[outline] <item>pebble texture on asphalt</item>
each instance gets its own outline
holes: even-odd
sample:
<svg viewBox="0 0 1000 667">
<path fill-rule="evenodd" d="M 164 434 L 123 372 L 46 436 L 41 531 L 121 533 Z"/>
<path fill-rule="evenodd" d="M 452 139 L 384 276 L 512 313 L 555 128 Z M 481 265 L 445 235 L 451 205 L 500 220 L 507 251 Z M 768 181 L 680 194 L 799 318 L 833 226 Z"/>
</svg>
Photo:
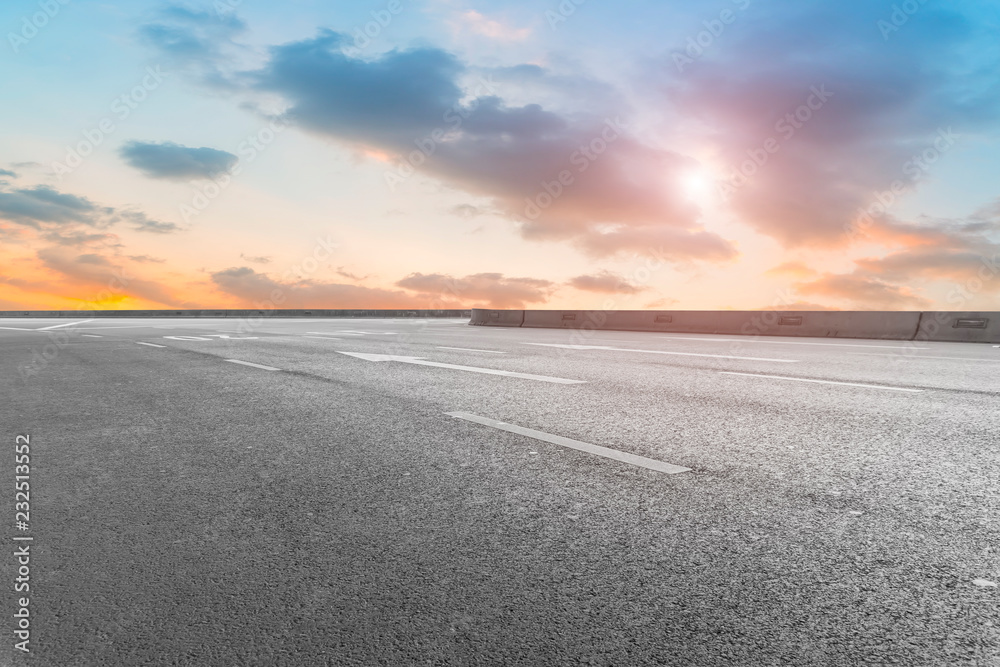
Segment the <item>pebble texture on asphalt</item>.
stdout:
<svg viewBox="0 0 1000 667">
<path fill-rule="evenodd" d="M 472 328 L 455 321 L 270 320 L 241 339 L 175 340 L 235 330 L 232 320 L 102 320 L 70 328 L 54 359 L 25 379 L 17 373 L 50 340 L 45 333 L 0 330 L 3 436 L 32 435 L 32 641 L 36 651 L 28 662 L 5 646 L 0 665 L 709 665 L 1000 665 L 997 517 L 1000 513 L 1000 348 L 960 344 L 922 344 L 915 352 L 872 341 L 836 341 L 846 346 L 785 345 L 781 339 L 727 342 L 625 332 L 598 332 L 583 343 L 566 331 Z M 462 411 L 687 467 L 690 473 L 664 475 L 446 415 Z M 565 385 L 341 355 L 337 351 L 422 357 L 437 362 L 581 380 L 586 384 Z M 536 346 L 540 342 L 796 359 L 790 364 Z M 725 375 L 720 370 L 923 389 L 916 393 Z M 342 339 L 304 338 L 306 332 L 347 332 Z M 7 321 L 1 326 L 38 328 L 49 322 Z M 273 372 L 225 361 L 235 359 L 281 369 Z M 504 355 L 442 349 L 438 346 L 500 351 Z M 6 558 L 2 574 L 12 582 L 15 562 Z M 13 517 L 13 492 L 2 500 Z"/>
</svg>

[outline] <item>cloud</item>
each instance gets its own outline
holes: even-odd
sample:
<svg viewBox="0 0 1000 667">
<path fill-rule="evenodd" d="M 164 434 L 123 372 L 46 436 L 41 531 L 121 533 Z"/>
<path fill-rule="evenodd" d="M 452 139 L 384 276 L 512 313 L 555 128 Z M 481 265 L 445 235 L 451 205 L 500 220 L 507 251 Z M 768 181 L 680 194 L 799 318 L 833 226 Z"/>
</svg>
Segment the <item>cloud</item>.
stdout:
<svg viewBox="0 0 1000 667">
<path fill-rule="evenodd" d="M 12 178 L 17 178 L 17 174 L 15 172 L 5 169 L 0 169 L 0 176 L 4 176 Z"/>
<path fill-rule="evenodd" d="M 633 285 L 624 278 L 608 271 L 603 271 L 597 274 L 577 276 L 569 280 L 569 285 L 574 288 L 583 291 L 602 293 L 625 294 L 636 294 L 648 288 Z"/>
<path fill-rule="evenodd" d="M 332 309 L 411 308 L 425 308 L 429 307 L 458 308 L 463 307 L 449 296 L 445 302 L 436 302 L 432 307 L 427 299 L 400 291 L 310 280 L 291 283 L 280 282 L 249 267 L 235 267 L 212 273 L 211 280 L 220 290 L 241 300 L 248 307 L 273 308 L 328 308 Z"/>
<path fill-rule="evenodd" d="M 897 182 L 904 193 L 918 187 L 926 174 L 938 167 L 919 159 L 926 150 L 936 163 L 964 138 L 954 136 L 950 127 L 965 133 L 998 126 L 1000 115 L 1000 65 L 995 49 L 987 53 L 976 45 L 989 38 L 987 23 L 965 12 L 978 11 L 970 5 L 924 6 L 886 40 L 875 26 L 891 12 L 884 3 L 847 2 L 835 3 L 809 0 L 768 12 L 765 20 L 745 21 L 711 46 L 702 58 L 681 71 L 671 63 L 663 89 L 679 130 L 717 153 L 724 181 L 741 170 L 751 176 L 733 191 L 729 204 L 743 222 L 788 246 L 842 246 L 853 240 L 844 228 Z M 769 154 L 762 148 L 770 138 L 779 149 Z M 754 166 L 754 154 L 764 165 Z"/>
<path fill-rule="evenodd" d="M 124 300 L 129 297 L 137 298 L 167 307 L 175 306 L 179 301 L 162 286 L 154 282 L 142 279 L 116 264 L 106 257 L 95 253 L 78 254 L 67 248 L 51 247 L 40 249 L 36 254 L 42 265 L 60 275 L 71 280 L 74 294 L 86 294 L 85 300 L 93 303 Z"/>
<path fill-rule="evenodd" d="M 130 141 L 123 145 L 118 152 L 129 165 L 138 169 L 148 177 L 171 180 L 210 179 L 226 173 L 238 162 L 238 157 L 228 152 L 207 147 L 193 148 L 172 142 L 152 143 Z"/>
<path fill-rule="evenodd" d="M 450 213 L 459 217 L 466 218 L 468 219 L 491 213 L 491 210 L 469 204 L 460 204 L 454 206 L 449 209 Z"/>
<path fill-rule="evenodd" d="M 934 248 L 902 251 L 879 258 L 860 259 L 855 262 L 860 270 L 887 280 L 903 282 L 918 277 L 934 280 L 944 280 L 963 283 L 970 280 L 979 280 L 992 289 L 1000 289 L 1000 245 L 993 245 L 977 251 L 969 251 Z"/>
<path fill-rule="evenodd" d="M 587 253 L 596 257 L 607 257 L 618 253 L 627 252 L 650 256 L 668 261 L 683 262 L 692 258 L 711 261 L 723 262 L 735 259 L 739 254 L 733 245 L 714 234 L 704 231 L 678 230 L 667 227 L 659 228 L 630 228 L 618 225 L 609 231 L 590 230 L 579 238 L 578 245 Z"/>
<path fill-rule="evenodd" d="M 368 278 L 368 276 L 359 276 L 350 272 L 346 271 L 343 266 L 336 267 L 336 274 L 342 277 L 358 282 L 362 281 Z"/>
<path fill-rule="evenodd" d="M 776 310 L 787 311 L 837 311 L 842 309 L 811 302 L 801 301 L 793 301 L 795 302 L 783 303 L 779 305 L 766 306 L 753 309 L 759 311 L 772 311 Z"/>
<path fill-rule="evenodd" d="M 497 308 L 523 308 L 526 304 L 546 302 L 555 286 L 551 281 L 531 278 L 508 278 L 499 273 L 480 273 L 458 278 L 449 275 L 413 273 L 397 282 L 397 286 L 431 297 L 456 300 L 463 303 L 474 302 L 478 305 Z"/>
<path fill-rule="evenodd" d="M 246 30 L 246 24 L 233 12 L 200 11 L 179 5 L 168 5 L 158 13 L 156 20 L 140 26 L 138 33 L 139 41 L 154 49 L 170 66 L 171 71 L 187 72 L 203 84 L 216 90 L 234 87 L 226 70 L 227 64 L 245 53 L 247 49 L 234 40 Z"/>
<path fill-rule="evenodd" d="M 61 193 L 48 186 L 38 186 L 31 188 L 25 188 L 9 190 L 0 190 L 0 218 L 40 230 L 45 225 L 60 225 L 75 223 L 96 227 L 108 227 L 111 223 L 110 216 L 114 213 L 114 209 L 107 207 L 100 207 L 85 197 Z"/>
<path fill-rule="evenodd" d="M 173 223 L 156 221 L 140 211 L 102 206 L 85 197 L 60 192 L 48 186 L 36 186 L 32 188 L 5 189 L 0 185 L 0 219 L 28 227 L 42 233 L 44 238 L 61 245 L 78 244 L 101 240 L 110 240 L 116 237 L 103 231 L 124 220 L 130 222 L 135 230 L 161 233 L 169 233 L 181 229 Z M 98 233 L 92 229 L 103 230 Z"/>
<path fill-rule="evenodd" d="M 457 32 L 469 32 L 502 42 L 525 41 L 532 33 L 532 28 L 515 28 L 495 19 L 490 18 L 475 10 L 467 10 L 459 15 L 452 23 Z"/>
<path fill-rule="evenodd" d="M 315 38 L 273 47 L 264 67 L 241 75 L 257 91 L 281 96 L 288 104 L 283 120 L 358 150 L 388 155 L 397 165 L 385 173 L 388 185 L 396 188 L 412 164 L 422 173 L 475 196 L 488 197 L 496 210 L 519 223 L 523 237 L 536 240 L 572 240 L 586 243 L 595 254 L 608 255 L 623 250 L 649 254 L 646 244 L 609 241 L 607 249 L 595 248 L 595 233 L 613 224 L 622 234 L 633 230 L 641 235 L 668 235 L 680 243 L 672 256 L 723 262 L 736 256 L 730 242 L 699 227 L 697 207 L 669 185 L 672 176 L 691 168 L 692 160 L 676 153 L 649 145 L 633 136 L 620 118 L 598 116 L 579 110 L 604 105 L 604 99 L 571 99 L 575 113 L 556 113 L 537 104 L 508 104 L 487 77 L 465 89 L 459 84 L 476 74 L 455 56 L 434 47 L 391 52 L 365 61 L 343 53 L 348 40 L 337 32 L 323 31 Z M 530 72 L 537 86 L 544 86 L 546 74 L 537 67 Z"/>
<path fill-rule="evenodd" d="M 814 276 L 817 272 L 803 263 L 796 261 L 791 261 L 783 263 L 765 271 L 763 275 L 769 277 L 775 277 L 788 276 L 798 278 L 804 278 Z"/>
<path fill-rule="evenodd" d="M 858 271 L 883 280 L 903 283 L 921 279 L 931 281 L 977 285 L 976 291 L 984 289 L 989 293 L 1000 288 L 1000 209 L 993 203 L 979 208 L 970 216 L 959 219 L 926 219 L 920 224 L 904 223 L 887 216 L 877 221 L 868 232 L 869 237 L 886 245 L 895 246 L 895 250 L 881 257 L 871 257 L 855 260 Z"/>
<path fill-rule="evenodd" d="M 680 302 L 676 299 L 672 298 L 660 298 L 647 303 L 642 306 L 645 309 L 663 309 L 676 304 Z"/>
<path fill-rule="evenodd" d="M 828 273 L 813 281 L 798 283 L 794 287 L 801 295 L 827 297 L 848 302 L 853 305 L 865 309 L 901 310 L 906 309 L 922 309 L 932 305 L 929 300 L 915 293 L 908 287 L 893 284 L 874 278 L 857 274 L 832 274 Z"/>
<path fill-rule="evenodd" d="M 145 213 L 137 211 L 126 210 L 118 212 L 120 216 L 133 224 L 132 228 L 137 231 L 159 234 L 166 234 L 181 231 L 181 227 L 174 223 L 159 221 L 149 218 Z"/>
<path fill-rule="evenodd" d="M 111 262 L 103 256 L 94 253 L 80 254 L 76 259 L 76 262 L 82 264 L 89 264 L 99 266 L 111 266 Z"/>
<path fill-rule="evenodd" d="M 154 257 L 149 255 L 128 255 L 127 258 L 135 262 L 142 263 L 165 263 L 166 259 Z"/>
<path fill-rule="evenodd" d="M 111 233 L 91 233 L 80 230 L 52 229 L 42 233 L 41 238 L 50 243 L 59 246 L 79 248 L 96 246 L 109 247 L 115 247 L 120 245 L 118 235 Z"/>
<path fill-rule="evenodd" d="M 241 252 L 240 258 L 252 263 L 259 264 L 269 264 L 273 259 L 269 256 L 248 256 Z"/>
</svg>

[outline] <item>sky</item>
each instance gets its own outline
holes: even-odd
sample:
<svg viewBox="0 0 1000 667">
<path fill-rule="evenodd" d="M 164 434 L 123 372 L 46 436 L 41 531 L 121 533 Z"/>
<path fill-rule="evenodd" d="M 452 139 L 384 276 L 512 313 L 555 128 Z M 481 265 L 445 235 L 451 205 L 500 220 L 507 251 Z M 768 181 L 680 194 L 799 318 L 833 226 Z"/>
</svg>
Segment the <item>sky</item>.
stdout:
<svg viewBox="0 0 1000 667">
<path fill-rule="evenodd" d="M 1000 2 L 971 1 L 563 0 L 190 1 L 6 0 L 0 14 L 0 309 L 403 308 L 998 310 L 1000 280 Z"/>
</svg>

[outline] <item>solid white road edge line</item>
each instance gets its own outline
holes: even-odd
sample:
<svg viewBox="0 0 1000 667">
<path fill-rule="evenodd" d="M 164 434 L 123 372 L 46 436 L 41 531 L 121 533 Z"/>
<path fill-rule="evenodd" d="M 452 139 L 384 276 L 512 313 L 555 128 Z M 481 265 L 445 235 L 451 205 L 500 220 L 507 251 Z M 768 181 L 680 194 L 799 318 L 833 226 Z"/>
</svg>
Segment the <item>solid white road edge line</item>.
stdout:
<svg viewBox="0 0 1000 667">
<path fill-rule="evenodd" d="M 849 386 L 896 391 L 915 393 L 920 393 L 924 390 L 918 389 L 902 388 L 878 385 L 855 383 L 809 379 L 748 373 L 725 371 L 720 371 L 720 373 L 725 374 L 774 379 L 814 383 Z"/>
<path fill-rule="evenodd" d="M 427 361 L 420 357 L 348 352 L 339 350 L 338 353 L 372 362 L 395 362 L 456 370 L 524 379 L 560 384 L 583 384 L 587 381 L 561 378 L 508 371 Z"/>
<path fill-rule="evenodd" d="M 58 324 L 49 326 L 36 329 L 36 331 L 43 331 L 70 326 L 81 324 L 89 322 L 94 321 L 92 318 L 87 320 L 80 321 Z"/>
<path fill-rule="evenodd" d="M 449 416 L 481 424 L 487 426 L 573 449 L 637 466 L 669 474 L 676 474 L 690 471 L 691 469 L 596 445 L 511 424 L 465 412 L 444 413 Z"/>
</svg>

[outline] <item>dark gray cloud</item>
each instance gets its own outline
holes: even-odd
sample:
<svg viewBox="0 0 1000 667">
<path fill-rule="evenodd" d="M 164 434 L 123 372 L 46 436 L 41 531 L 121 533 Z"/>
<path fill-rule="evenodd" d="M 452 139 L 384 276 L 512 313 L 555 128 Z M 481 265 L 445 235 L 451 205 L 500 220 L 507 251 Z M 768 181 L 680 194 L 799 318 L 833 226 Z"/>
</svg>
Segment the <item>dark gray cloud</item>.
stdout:
<svg viewBox="0 0 1000 667">
<path fill-rule="evenodd" d="M 112 222 L 113 208 L 99 206 L 85 197 L 61 193 L 47 186 L 37 186 L 32 188 L 0 190 L 0 218 L 37 229 L 49 224 L 60 225 L 75 223 L 96 227 L 108 227 Z"/>
<path fill-rule="evenodd" d="M 129 141 L 121 147 L 119 153 L 128 164 L 140 170 L 148 177 L 173 180 L 207 179 L 216 177 L 226 173 L 237 163 L 239 157 L 228 152 L 206 147 L 193 148 L 172 142 L 152 143 Z"/>
<path fill-rule="evenodd" d="M 44 238 L 58 245 L 81 245 L 98 241 L 113 241 L 116 237 L 107 230 L 121 221 L 130 222 L 135 230 L 159 233 L 169 233 L 181 230 L 177 225 L 152 219 L 140 211 L 102 206 L 85 197 L 60 192 L 48 186 L 37 186 L 30 188 L 5 188 L 0 184 L 0 221 L 6 221 L 31 228 L 41 233 Z"/>
<path fill-rule="evenodd" d="M 608 271 L 603 271 L 596 274 L 576 276 L 568 281 L 569 286 L 579 290 L 601 293 L 626 294 L 635 294 L 648 288 L 633 285 L 623 277 Z"/>
<path fill-rule="evenodd" d="M 131 223 L 134 230 L 143 232 L 159 234 L 167 234 L 176 232 L 181 230 L 180 226 L 174 223 L 155 220 L 150 218 L 144 213 L 140 211 L 136 211 L 126 210 L 119 213 L 122 218 Z"/>
</svg>

